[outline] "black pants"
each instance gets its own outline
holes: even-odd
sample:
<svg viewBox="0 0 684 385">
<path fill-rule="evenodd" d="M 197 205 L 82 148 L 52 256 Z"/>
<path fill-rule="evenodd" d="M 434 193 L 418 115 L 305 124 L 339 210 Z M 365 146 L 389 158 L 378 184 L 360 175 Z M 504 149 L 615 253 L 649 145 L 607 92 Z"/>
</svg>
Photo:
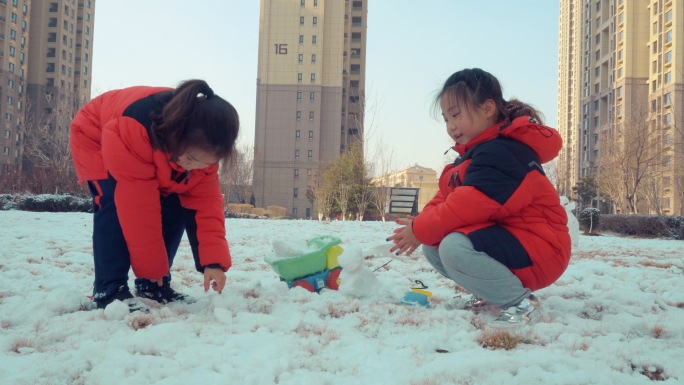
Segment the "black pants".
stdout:
<svg viewBox="0 0 684 385">
<path fill-rule="evenodd" d="M 116 181 L 111 178 L 103 180 L 87 181 L 93 198 L 94 209 L 93 251 L 95 276 L 94 280 L 93 297 L 95 301 L 113 294 L 123 286 L 128 287 L 128 273 L 131 267 L 129 251 L 123 235 L 114 200 L 114 192 L 116 188 Z M 162 229 L 162 233 L 168 256 L 169 266 L 172 266 L 175 255 L 177 251 L 185 229 L 183 210 L 179 198 L 175 193 L 164 197 L 160 193 Z M 163 279 L 166 284 L 171 281 L 170 271 Z"/>
</svg>

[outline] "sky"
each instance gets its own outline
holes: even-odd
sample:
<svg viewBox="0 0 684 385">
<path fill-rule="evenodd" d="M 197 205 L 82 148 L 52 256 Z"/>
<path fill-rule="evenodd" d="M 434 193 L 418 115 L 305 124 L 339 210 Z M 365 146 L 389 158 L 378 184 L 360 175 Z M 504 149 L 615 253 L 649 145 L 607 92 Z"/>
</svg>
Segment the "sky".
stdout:
<svg viewBox="0 0 684 385">
<path fill-rule="evenodd" d="M 414 1 L 402 0 L 369 0 L 368 11 L 366 86 L 367 105 L 366 129 L 373 132 L 371 146 L 381 146 L 394 154 L 394 170 L 417 164 L 440 171 L 445 164 L 453 160 L 453 151 L 446 158 L 444 153 L 451 145 L 442 121 L 432 114 L 433 97 L 450 74 L 464 68 L 480 67 L 494 74 L 502 83 L 505 98 L 516 97 L 537 107 L 545 115 L 547 125 L 555 126 L 557 121 L 558 1 L 523 0 L 519 1 L 500 0 L 478 1 L 452 0 Z M 93 44 L 92 97 L 108 90 L 135 85 L 176 86 L 182 79 L 205 78 L 218 94 L 234 104 L 241 117 L 240 146 L 253 146 L 255 113 L 259 20 L 259 1 L 204 0 L 196 2 L 173 0 L 98 0 L 96 4 Z"/>
<path fill-rule="evenodd" d="M 684 322 L 684 249 L 681 241 L 581 235 L 567 271 L 553 286 L 535 292 L 542 304 L 537 322 L 526 327 L 498 330 L 491 326 L 497 310 L 487 306 L 479 313 L 448 308 L 458 293 L 454 284 L 434 271 L 419 250 L 409 257 L 391 255 L 384 240 L 396 225 L 389 222 L 313 221 L 226 219 L 233 262 L 223 294 L 202 292 L 202 276 L 195 271 L 187 238 L 183 238 L 172 272 L 172 287 L 196 300 L 193 304 L 150 305 L 150 313 L 129 313 L 126 304 L 116 301 L 104 310 L 93 309 L 86 295 L 92 291 L 92 214 L 0 211 L 0 348 L 0 385 L 238 384 L 245 385 L 358 384 L 425 385 L 520 384 L 531 385 L 642 384 L 684 384 Z M 266 261 L 283 258 L 282 249 L 296 256 L 309 239 L 325 235 L 339 237 L 344 251 L 340 291 L 325 289 L 313 294 L 300 288 L 289 289 Z M 417 280 L 422 281 L 432 293 L 428 307 L 410 306 L 400 302 Z M 508 350 L 484 347 L 505 339 L 518 342 Z"/>
</svg>

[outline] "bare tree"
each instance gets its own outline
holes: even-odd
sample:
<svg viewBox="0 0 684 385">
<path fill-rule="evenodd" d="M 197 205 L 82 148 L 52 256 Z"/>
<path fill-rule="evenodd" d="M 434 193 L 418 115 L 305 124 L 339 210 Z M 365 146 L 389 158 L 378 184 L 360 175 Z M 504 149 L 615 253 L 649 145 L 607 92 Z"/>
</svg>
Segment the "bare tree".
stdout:
<svg viewBox="0 0 684 385">
<path fill-rule="evenodd" d="M 69 127 L 79 107 L 77 102 L 67 97 L 53 98 L 47 93 L 48 107 L 40 112 L 31 107 L 32 102 L 28 97 L 22 120 L 24 141 L 23 160 L 23 175 L 24 181 L 31 185 L 34 193 L 42 193 L 74 192 L 79 190 L 77 184 L 69 144 Z"/>
<path fill-rule="evenodd" d="M 324 176 L 326 168 L 326 164 L 321 164 L 313 177 L 309 181 L 307 195 L 310 201 L 314 203 L 315 208 L 319 221 L 322 221 L 323 219 L 330 220 L 332 210 L 334 193 L 332 185 L 329 185 L 324 182 Z"/>
<path fill-rule="evenodd" d="M 230 164 L 222 165 L 221 176 L 221 187 L 226 203 L 230 202 L 231 196 L 235 196 L 239 203 L 248 203 L 252 195 L 253 154 L 253 147 L 247 144 L 238 147 L 234 159 Z"/>
<path fill-rule="evenodd" d="M 654 135 L 655 129 L 649 120 L 647 112 L 638 107 L 634 107 L 622 123 L 618 122 L 614 130 L 608 128 L 601 131 L 599 147 L 601 154 L 598 170 L 599 176 L 598 181 L 602 190 L 608 192 L 614 200 L 623 200 L 631 213 L 638 213 L 640 194 L 643 189 L 643 184 L 647 177 L 656 177 L 661 165 L 667 161 L 662 150 L 659 135 Z"/>
</svg>

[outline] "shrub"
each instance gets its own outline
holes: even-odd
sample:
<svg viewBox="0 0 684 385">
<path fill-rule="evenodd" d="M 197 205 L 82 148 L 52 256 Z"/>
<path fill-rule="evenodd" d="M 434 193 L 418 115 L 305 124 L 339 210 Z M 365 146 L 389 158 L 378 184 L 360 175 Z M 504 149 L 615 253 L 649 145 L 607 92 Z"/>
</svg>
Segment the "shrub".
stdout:
<svg viewBox="0 0 684 385">
<path fill-rule="evenodd" d="M 40 195 L 31 195 L 22 197 L 15 201 L 16 203 L 16 209 L 28 211 L 45 212 L 92 212 L 92 203 L 91 199 L 70 195 L 38 194 Z"/>
<path fill-rule="evenodd" d="M 684 240 L 684 217 L 677 217 L 661 215 L 640 215 L 635 214 L 631 215 L 603 215 L 601 221 L 601 228 L 606 231 L 610 231 L 621 235 L 636 236 L 648 238 L 664 238 L 680 240 Z"/>
<path fill-rule="evenodd" d="M 13 194 L 0 194 L 0 210 L 13 210 L 18 208 L 17 205 L 18 207 L 17 201 L 20 200 L 20 196 Z"/>
<path fill-rule="evenodd" d="M 231 213 L 242 214 L 249 214 L 253 208 L 253 206 L 249 204 L 242 204 L 230 203 L 226 205 L 227 211 Z"/>
<path fill-rule="evenodd" d="M 260 217 L 265 217 L 267 213 L 267 210 L 263 208 L 253 208 L 250 210 L 250 214 L 256 215 Z"/>
<path fill-rule="evenodd" d="M 601 214 L 599 209 L 593 208 L 586 208 L 581 210 L 580 215 L 578 219 L 580 224 L 581 229 L 586 233 L 590 233 L 594 231 L 599 227 Z"/>
<path fill-rule="evenodd" d="M 287 211 L 288 210 L 284 207 L 272 205 L 271 206 L 267 206 L 267 209 L 269 213 L 269 217 L 272 218 L 284 218 Z"/>
</svg>

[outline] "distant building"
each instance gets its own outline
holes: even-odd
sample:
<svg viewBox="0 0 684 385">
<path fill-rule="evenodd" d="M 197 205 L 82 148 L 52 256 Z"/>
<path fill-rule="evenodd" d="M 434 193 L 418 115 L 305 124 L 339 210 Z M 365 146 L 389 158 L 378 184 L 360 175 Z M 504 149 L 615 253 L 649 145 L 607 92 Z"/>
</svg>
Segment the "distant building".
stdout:
<svg viewBox="0 0 684 385">
<path fill-rule="evenodd" d="M 377 177 L 372 179 L 371 183 L 377 186 L 392 187 L 411 187 L 419 189 L 418 211 L 420 212 L 425 205 L 434 197 L 438 190 L 438 180 L 437 172 L 433 169 L 420 166 L 416 165 L 383 176 Z"/>
<path fill-rule="evenodd" d="M 27 119 L 34 124 L 50 125 L 50 130 L 62 130 L 68 139 L 68 123 L 55 124 L 54 110 L 63 106 L 78 107 L 90 99 L 91 79 L 91 69 L 95 0 L 56 0 L 52 1 L 34 0 L 0 0 L 0 116 L 3 122 L 0 143 L 0 172 L 14 168 L 21 170 L 25 127 Z"/>
<path fill-rule="evenodd" d="M 315 179 L 324 165 L 333 161 L 363 136 L 367 11 L 367 0 L 344 1 L 336 0 L 261 0 L 254 158 L 253 188 L 256 206 L 261 207 L 272 205 L 286 207 L 288 216 L 295 218 L 312 217 L 313 205 L 307 196 L 308 187 Z"/>
<path fill-rule="evenodd" d="M 559 157 L 558 170 L 559 193 L 569 195 L 582 177 L 595 173 L 602 155 L 600 151 L 600 138 L 609 135 L 610 143 L 621 138 L 621 130 L 635 113 L 645 116 L 644 129 L 649 130 L 661 158 L 655 161 L 659 166 L 650 174 L 658 174 L 657 179 L 649 183 L 652 192 L 647 200 L 659 202 L 663 213 L 673 215 L 684 215 L 684 134 L 684 37 L 684 0 L 561 0 L 559 26 L 558 129 L 564 140 L 564 147 Z"/>
</svg>

